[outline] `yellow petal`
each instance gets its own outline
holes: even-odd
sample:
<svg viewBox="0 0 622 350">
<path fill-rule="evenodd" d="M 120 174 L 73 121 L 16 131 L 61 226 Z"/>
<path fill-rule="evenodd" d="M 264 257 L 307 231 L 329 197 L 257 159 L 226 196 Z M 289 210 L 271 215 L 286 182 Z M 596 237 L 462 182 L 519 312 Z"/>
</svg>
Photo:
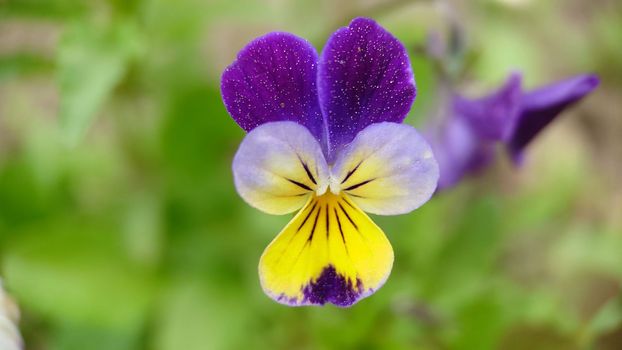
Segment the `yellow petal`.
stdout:
<svg viewBox="0 0 622 350">
<path fill-rule="evenodd" d="M 346 196 L 328 192 L 321 196 L 312 196 L 303 208 L 288 224 L 264 251 L 259 264 L 259 270 L 262 287 L 267 294 L 280 303 L 297 306 L 331 303 L 340 306 L 348 306 L 369 295 L 382 286 L 391 271 L 393 260 L 393 250 L 382 230 Z"/>
</svg>

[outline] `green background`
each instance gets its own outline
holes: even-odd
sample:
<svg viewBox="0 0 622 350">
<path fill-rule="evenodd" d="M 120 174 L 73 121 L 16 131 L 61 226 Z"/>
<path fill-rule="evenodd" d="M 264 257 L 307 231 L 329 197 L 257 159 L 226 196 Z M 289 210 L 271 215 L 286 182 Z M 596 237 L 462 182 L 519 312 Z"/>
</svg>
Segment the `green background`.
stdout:
<svg viewBox="0 0 622 350">
<path fill-rule="evenodd" d="M 449 1 L 216 0 L 140 1 L 0 0 L 0 274 L 22 310 L 21 329 L 29 350 L 180 349 L 622 349 L 622 143 L 622 7 L 618 1 L 559 0 Z M 309 39 L 319 51 L 330 34 L 357 16 L 371 16 L 396 35 L 409 49 L 419 92 L 407 122 L 420 127 L 433 117 L 440 83 L 437 65 L 423 50 L 428 32 L 447 33 L 450 18 L 463 24 L 467 50 L 449 65 L 462 67 L 455 83 L 465 94 L 475 96 L 499 85 L 511 69 L 523 70 L 528 88 L 582 72 L 597 72 L 603 80 L 599 90 L 553 124 L 529 147 L 525 166 L 514 169 L 503 154 L 491 169 L 436 197 L 412 214 L 394 217 L 374 217 L 395 247 L 395 265 L 387 284 L 374 295 L 347 309 L 332 307 L 290 308 L 277 304 L 261 293 L 256 268 L 262 250 L 287 222 L 290 216 L 271 216 L 252 209 L 237 196 L 232 180 L 231 160 L 244 133 L 225 112 L 219 92 L 219 75 L 244 45 L 255 37 L 273 30 L 288 31 Z"/>
</svg>

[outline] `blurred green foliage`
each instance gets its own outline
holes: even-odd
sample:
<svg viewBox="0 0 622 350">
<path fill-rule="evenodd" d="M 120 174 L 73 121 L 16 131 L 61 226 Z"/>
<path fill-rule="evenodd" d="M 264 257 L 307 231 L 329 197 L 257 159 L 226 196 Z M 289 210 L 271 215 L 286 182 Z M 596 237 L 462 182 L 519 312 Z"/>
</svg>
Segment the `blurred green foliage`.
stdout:
<svg viewBox="0 0 622 350">
<path fill-rule="evenodd" d="M 267 216 L 247 206 L 235 193 L 230 168 L 231 158 L 244 134 L 224 111 L 219 92 L 219 73 L 251 38 L 272 30 L 286 30 L 308 38 L 320 49 L 329 34 L 358 15 L 374 17 L 401 39 L 410 50 L 420 95 L 407 122 L 420 126 L 428 119 L 437 97 L 438 73 L 433 62 L 420 51 L 429 30 L 446 30 L 447 5 L 423 1 L 298 1 L 156 0 L 130 1 L 9 0 L 0 3 L 0 273 L 23 311 L 21 326 L 28 349 L 159 349 L 585 349 L 622 349 L 622 190 L 619 183 L 622 167 L 617 142 L 622 134 L 619 118 L 622 51 L 619 40 L 622 6 L 609 1 L 491 1 L 455 2 L 453 13 L 465 26 L 468 48 L 464 81 L 476 77 L 475 90 L 495 85 L 510 69 L 521 68 L 531 86 L 582 71 L 599 71 L 605 80 L 599 94 L 550 130 L 530 151 L 528 163 L 520 171 L 503 162 L 490 172 L 438 196 L 416 212 L 405 216 L 375 218 L 392 241 L 396 256 L 393 274 L 383 289 L 351 308 L 288 308 L 275 303 L 261 293 L 256 268 L 261 251 L 290 218 Z"/>
</svg>

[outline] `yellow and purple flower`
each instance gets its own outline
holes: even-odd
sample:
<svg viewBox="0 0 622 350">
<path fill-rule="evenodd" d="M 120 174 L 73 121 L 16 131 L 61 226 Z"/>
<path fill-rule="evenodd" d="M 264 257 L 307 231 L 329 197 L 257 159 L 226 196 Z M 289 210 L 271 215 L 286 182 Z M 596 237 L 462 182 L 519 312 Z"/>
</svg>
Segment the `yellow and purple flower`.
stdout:
<svg viewBox="0 0 622 350">
<path fill-rule="evenodd" d="M 292 306 L 333 304 L 346 307 L 373 293 L 384 284 L 392 268 L 393 250 L 383 232 L 365 213 L 392 215 L 408 213 L 425 203 L 435 191 L 438 179 L 438 167 L 430 146 L 414 128 L 402 123 L 414 100 L 416 93 L 415 81 L 406 51 L 398 40 L 372 20 L 359 18 L 332 34 L 320 56 L 307 41 L 288 33 L 270 33 L 249 43 L 223 74 L 221 88 L 225 106 L 235 121 L 248 132 L 233 160 L 234 181 L 238 192 L 246 202 L 264 212 L 277 215 L 299 211 L 264 251 L 259 264 L 260 281 L 265 292 L 278 302 Z"/>
<path fill-rule="evenodd" d="M 599 78 L 592 74 L 582 74 L 542 87 L 529 91 L 523 91 L 521 74 L 512 73 L 501 88 L 489 95 L 478 99 L 470 99 L 451 92 L 449 107 L 439 124 L 434 126 L 426 135 L 432 146 L 440 168 L 439 190 L 447 189 L 455 185 L 467 175 L 480 171 L 494 160 L 496 145 L 501 144 L 506 149 L 514 164 L 518 165 L 522 162 L 525 147 L 548 125 L 562 112 L 593 91 L 599 84 Z"/>
</svg>

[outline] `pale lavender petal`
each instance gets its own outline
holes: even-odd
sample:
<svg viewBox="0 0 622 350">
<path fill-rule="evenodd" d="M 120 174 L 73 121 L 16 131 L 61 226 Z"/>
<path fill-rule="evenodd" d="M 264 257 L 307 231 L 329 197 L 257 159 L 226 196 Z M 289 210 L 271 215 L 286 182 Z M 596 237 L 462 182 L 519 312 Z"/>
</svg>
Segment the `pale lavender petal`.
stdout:
<svg viewBox="0 0 622 350">
<path fill-rule="evenodd" d="M 512 159 L 517 163 L 521 162 L 522 155 L 522 151 L 537 134 L 550 123 L 563 111 L 593 91 L 599 84 L 599 80 L 597 76 L 589 74 L 577 76 L 534 90 L 523 95 L 522 102 L 522 111 L 519 117 L 515 131 L 507 146 Z"/>
<path fill-rule="evenodd" d="M 328 125 L 329 158 L 333 159 L 337 152 L 367 126 L 373 123 L 387 121 L 401 123 L 410 109 L 416 94 L 415 81 L 405 48 L 398 40 L 371 19 L 359 18 L 352 21 L 348 27 L 341 28 L 333 34 L 327 43 L 321 55 L 318 74 L 318 87 L 320 104 Z"/>
<path fill-rule="evenodd" d="M 316 51 L 306 40 L 287 33 L 276 32 L 257 38 L 246 46 L 238 55 L 236 60 L 222 74 L 221 87 L 224 104 L 232 117 L 244 130 L 249 131 L 264 123 L 274 121 L 294 121 L 308 128 L 315 138 L 323 144 L 323 121 L 318 102 L 316 85 L 318 57 Z"/>
<path fill-rule="evenodd" d="M 270 122 L 257 127 L 247 134 L 240 146 L 233 160 L 233 172 L 235 185 L 238 192 L 245 201 L 258 209 L 271 214 L 284 214 L 292 212 L 302 207 L 314 192 L 324 193 L 328 185 L 328 167 L 324 158 L 320 145 L 305 127 L 294 122 Z"/>
<path fill-rule="evenodd" d="M 489 95 L 479 99 L 468 99 L 461 96 L 456 96 L 453 102 L 456 113 L 462 115 L 471 125 L 474 131 L 479 137 L 489 140 L 500 140 L 505 141 L 510 138 L 514 130 L 521 106 L 522 89 L 521 86 L 521 75 L 517 73 L 510 75 L 505 84 L 497 91 Z"/>
<path fill-rule="evenodd" d="M 356 137 L 339 155 L 332 170 L 330 187 L 333 192 L 343 191 L 365 212 L 382 215 L 394 215 L 408 213 L 425 203 L 435 191 L 439 175 L 439 169 L 429 144 L 411 125 L 383 122 L 371 125 L 361 131 Z"/>
</svg>

